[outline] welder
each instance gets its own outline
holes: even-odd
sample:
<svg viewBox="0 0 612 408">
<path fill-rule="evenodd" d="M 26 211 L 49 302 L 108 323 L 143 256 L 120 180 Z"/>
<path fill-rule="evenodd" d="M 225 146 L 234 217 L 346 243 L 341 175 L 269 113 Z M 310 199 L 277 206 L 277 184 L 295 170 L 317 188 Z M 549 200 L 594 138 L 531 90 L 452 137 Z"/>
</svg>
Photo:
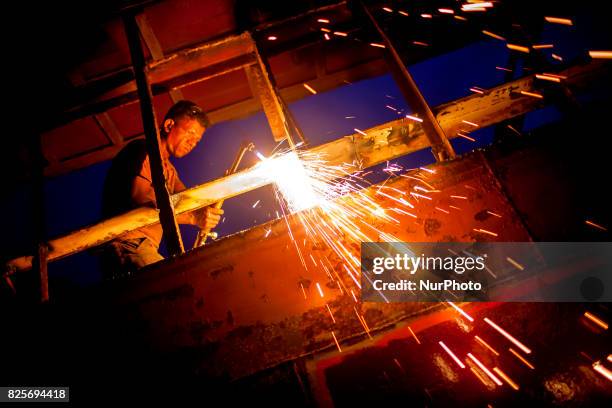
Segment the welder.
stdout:
<svg viewBox="0 0 612 408">
<path fill-rule="evenodd" d="M 102 206 L 102 214 L 105 219 L 136 208 L 144 206 L 157 207 L 145 139 L 138 139 L 126 145 L 113 160 L 105 181 Z M 160 148 L 165 179 L 169 193 L 174 194 L 186 189 L 170 159 L 172 157 L 181 158 L 190 153 L 199 142 L 210 123 L 205 112 L 194 102 L 183 100 L 173 105 L 166 114 L 160 127 Z M 104 277 L 108 279 L 123 277 L 129 275 L 146 265 L 162 260 L 163 256 L 158 252 L 163 233 L 161 225 L 156 224 L 129 232 L 105 245 L 102 252 L 101 261 Z M 200 210 L 178 215 L 176 220 L 180 224 L 192 224 L 209 231 L 217 225 L 223 213 L 222 209 L 209 206 Z"/>
</svg>

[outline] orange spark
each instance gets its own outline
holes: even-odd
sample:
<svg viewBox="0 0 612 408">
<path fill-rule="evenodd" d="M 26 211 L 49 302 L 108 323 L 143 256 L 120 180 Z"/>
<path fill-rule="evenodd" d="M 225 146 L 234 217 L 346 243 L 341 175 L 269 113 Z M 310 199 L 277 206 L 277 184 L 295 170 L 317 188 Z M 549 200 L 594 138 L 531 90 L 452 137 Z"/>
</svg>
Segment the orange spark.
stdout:
<svg viewBox="0 0 612 408">
<path fill-rule="evenodd" d="M 498 234 L 484 229 L 478 229 L 474 228 L 473 230 L 477 232 L 478 232 L 490 235 L 496 237 L 498 236 Z"/>
<path fill-rule="evenodd" d="M 315 94 L 317 94 L 317 91 L 309 85 L 305 83 L 303 83 L 304 88 L 305 88 L 314 95 Z"/>
<path fill-rule="evenodd" d="M 506 257 L 506 260 L 511 264 L 518 269 L 522 271 L 524 270 L 524 267 L 516 261 L 510 257 Z"/>
<path fill-rule="evenodd" d="M 492 352 L 497 356 L 499 356 L 499 353 L 494 349 L 480 337 L 476 335 L 475 338 L 476 340 L 486 348 Z"/>
<path fill-rule="evenodd" d="M 611 59 L 612 57 L 612 51 L 589 51 L 589 54 L 591 58 L 598 59 Z"/>
<path fill-rule="evenodd" d="M 329 19 L 321 18 L 317 20 L 317 22 L 322 23 L 326 23 L 326 24 L 330 23 L 330 20 Z"/>
<path fill-rule="evenodd" d="M 493 367 L 493 371 L 497 374 L 512 388 L 516 391 L 520 390 L 519 389 L 519 386 L 512 380 L 502 371 L 497 367 Z"/>
<path fill-rule="evenodd" d="M 339 31 L 336 31 L 332 33 L 337 36 L 347 37 L 348 35 L 347 33 Z"/>
<path fill-rule="evenodd" d="M 278 39 L 277 38 L 276 36 L 268 36 L 267 40 L 268 39 L 269 41 L 273 41 Z"/>
<path fill-rule="evenodd" d="M 527 354 L 531 354 L 531 350 L 526 346 L 503 329 L 488 318 L 484 318 L 485 323 L 486 322 L 501 334 L 513 343 L 518 347 L 524 352 Z"/>
<path fill-rule="evenodd" d="M 607 330 L 609 326 L 608 325 L 605 321 L 600 318 L 589 312 L 585 312 L 584 315 L 587 319 L 591 320 L 591 321 L 605 330 Z"/>
<path fill-rule="evenodd" d="M 340 353 L 341 351 L 342 353 L 342 350 L 338 341 L 336 337 L 334 332 L 332 330 L 331 332 L 332 336 L 337 347 Z"/>
<path fill-rule="evenodd" d="M 447 303 L 453 307 L 456 310 L 463 316 L 469 320 L 471 322 L 475 321 L 474 320 L 473 317 L 472 317 L 460 308 L 453 303 L 454 302 L 447 301 Z"/>
<path fill-rule="evenodd" d="M 440 8 L 437 10 L 441 13 L 446 14 L 454 14 L 454 10 L 445 8 Z"/>
<path fill-rule="evenodd" d="M 605 377 L 610 381 L 612 381 L 612 371 L 611 371 L 604 366 L 602 365 L 600 361 L 596 361 L 592 366 L 594 370 L 601 374 Z"/>
<path fill-rule="evenodd" d="M 467 353 L 468 357 L 474 362 L 478 365 L 478 367 L 482 370 L 499 386 L 503 385 L 503 384 L 486 366 L 470 353 Z"/>
<path fill-rule="evenodd" d="M 545 16 L 545 20 L 550 23 L 560 24 L 565 25 L 571 26 L 574 24 L 573 23 L 571 19 L 555 17 Z"/>
<path fill-rule="evenodd" d="M 385 48 L 387 47 L 383 44 L 377 43 L 370 43 L 369 45 L 373 47 L 381 48 Z"/>
<path fill-rule="evenodd" d="M 544 98 L 543 95 L 542 95 L 538 93 L 526 91 L 521 91 L 519 92 L 523 95 L 534 97 L 539 99 L 543 99 Z"/>
<path fill-rule="evenodd" d="M 509 347 L 509 351 L 522 362 L 531 369 L 535 369 L 535 367 L 530 363 L 522 356 L 516 351 L 514 349 L 510 348 Z"/>
<path fill-rule="evenodd" d="M 607 231 L 607 228 L 604 227 L 589 220 L 586 220 L 585 223 L 586 224 L 594 227 L 601 230 L 606 231 Z"/>
<path fill-rule="evenodd" d="M 458 364 L 461 369 L 465 368 L 465 366 L 457 356 L 441 341 L 439 341 L 440 346 L 447 352 L 454 361 Z"/>
<path fill-rule="evenodd" d="M 482 30 L 482 33 L 491 37 L 499 40 L 503 41 L 507 40 L 505 38 L 501 36 L 486 30 Z"/>
<path fill-rule="evenodd" d="M 552 44 L 541 44 L 537 45 L 533 45 L 532 48 L 537 49 L 543 49 L 554 48 L 554 45 Z"/>
<path fill-rule="evenodd" d="M 420 345 L 421 343 L 419 339 L 418 339 L 416 335 L 413 331 L 409 325 L 408 328 L 408 329 L 414 338 L 417 343 L 418 344 Z"/>
<path fill-rule="evenodd" d="M 529 48 L 524 46 L 508 43 L 507 44 L 506 43 L 507 47 L 508 48 L 512 50 L 521 52 L 528 53 L 530 52 Z"/>
</svg>

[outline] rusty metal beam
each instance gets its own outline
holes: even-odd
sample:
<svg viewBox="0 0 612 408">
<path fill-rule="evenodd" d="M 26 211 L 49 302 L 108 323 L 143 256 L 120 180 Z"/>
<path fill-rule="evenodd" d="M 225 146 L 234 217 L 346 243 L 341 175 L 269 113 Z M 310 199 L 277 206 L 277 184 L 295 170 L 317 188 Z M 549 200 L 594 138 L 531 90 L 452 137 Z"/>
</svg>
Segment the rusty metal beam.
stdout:
<svg viewBox="0 0 612 408">
<path fill-rule="evenodd" d="M 423 120 L 422 125 L 431 145 L 432 152 L 437 161 L 442 161 L 451 159 L 455 157 L 455 152 L 448 139 L 418 87 L 394 46 L 390 39 L 381 27 L 363 2 L 360 2 L 361 7 L 372 25 L 381 37 L 385 46 L 386 55 L 393 75 L 402 93 L 408 104 L 419 116 Z"/>
<path fill-rule="evenodd" d="M 143 124 L 150 167 L 157 206 L 160 212 L 159 216 L 169 254 L 173 256 L 183 253 L 184 249 L 173 205 L 170 198 L 164 174 L 161 149 L 161 143 L 149 80 L 143 51 L 141 47 L 138 26 L 134 15 L 126 15 L 124 19 L 124 24 L 129 46 L 138 89 Z"/>
<path fill-rule="evenodd" d="M 331 163 L 355 163 L 355 170 L 372 166 L 428 147 L 429 141 L 419 123 L 406 119 L 399 119 L 367 130 L 365 136 L 359 133 L 347 136 L 313 148 L 312 152 L 325 152 L 326 159 Z M 535 86 L 533 75 L 491 89 L 482 94 L 474 95 L 436 107 L 434 111 L 440 124 L 451 138 L 457 136 L 458 131 L 474 129 L 464 121 L 474 122 L 483 128 L 544 106 L 543 100 L 523 95 L 519 91 L 533 91 Z M 55 260 L 103 243 L 128 231 L 154 224 L 159 220 L 155 209 L 140 208 L 51 241 L 50 261 Z M 252 168 L 227 177 L 221 178 L 187 190 L 173 196 L 177 215 L 253 190 L 271 182 L 266 176 Z M 567 77 L 566 84 L 573 89 L 588 89 L 595 79 L 609 76 L 609 67 L 598 62 L 573 67 L 559 73 Z M 22 270 L 31 268 L 32 256 L 25 256 L 11 260 L 8 264 L 9 269 Z"/>
<path fill-rule="evenodd" d="M 243 33 L 218 40 L 206 42 L 190 48 L 176 52 L 159 60 L 149 62 L 146 66 L 150 82 L 155 94 L 179 88 L 186 83 L 192 83 L 202 77 L 210 78 L 254 62 L 253 54 L 254 50 L 254 43 L 249 33 Z M 47 129 L 55 128 L 76 119 L 103 112 L 111 108 L 135 102 L 138 98 L 136 82 L 132 70 L 124 70 L 119 72 L 103 76 L 95 80 L 90 81 L 76 90 L 78 105 L 74 106 L 55 118 L 54 122 L 48 124 Z"/>
<path fill-rule="evenodd" d="M 136 15 L 136 20 L 142 37 L 154 61 L 160 60 L 164 58 L 163 50 L 152 28 L 149 23 L 145 13 L 144 12 Z M 178 89 L 171 89 L 169 92 L 170 96 L 174 103 L 184 99 L 182 92 Z"/>
<path fill-rule="evenodd" d="M 264 63 L 260 54 L 257 50 L 255 53 L 257 63 L 251 66 L 245 68 L 249 84 L 252 94 L 258 98 L 266 116 L 275 141 L 287 140 L 292 148 L 295 146 L 291 136 L 287 119 L 281 98 L 270 77 L 270 73 Z"/>
</svg>

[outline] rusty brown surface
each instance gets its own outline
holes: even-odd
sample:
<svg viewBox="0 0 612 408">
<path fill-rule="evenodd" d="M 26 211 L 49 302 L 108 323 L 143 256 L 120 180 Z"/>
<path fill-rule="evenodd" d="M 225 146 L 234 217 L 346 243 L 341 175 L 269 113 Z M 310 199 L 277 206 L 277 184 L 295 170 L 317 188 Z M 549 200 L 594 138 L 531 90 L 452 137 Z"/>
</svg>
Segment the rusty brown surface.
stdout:
<svg viewBox="0 0 612 408">
<path fill-rule="evenodd" d="M 307 258 L 311 252 L 316 259 L 328 258 L 333 269 L 332 273 L 340 278 L 340 285 L 332 280 L 321 267 L 309 263 L 306 271 L 287 232 L 287 224 L 281 219 L 231 236 L 172 260 L 153 266 L 130 281 L 120 283 L 113 288 L 114 299 L 121 314 L 130 316 L 131 326 L 144 328 L 138 334 L 159 353 L 172 355 L 178 364 L 215 376 L 242 377 L 287 360 L 330 347 L 335 347 L 331 332 L 340 340 L 364 335 L 365 330 L 355 312 L 362 315 L 371 331 L 388 326 L 408 316 L 427 310 L 437 304 L 357 304 L 347 289 L 359 293 L 344 269 L 341 260 L 328 247 L 306 244 L 303 255 Z M 472 231 L 479 228 L 497 232 L 499 241 L 527 241 L 529 237 L 479 155 L 472 155 L 456 161 L 430 166 L 436 173 L 429 176 L 427 181 L 441 191 L 435 194 L 432 202 L 422 202 L 416 205 L 415 218 L 393 214 L 401 223 L 392 225 L 374 218 L 363 220 L 404 241 L 422 242 L 487 240 L 496 238 Z M 399 176 L 385 185 L 402 190 L 410 190 L 417 181 Z M 307 237 L 297 218 L 293 215 L 289 222 L 295 241 L 301 243 Z M 367 190 L 380 205 L 386 205 L 388 199 L 375 194 L 375 185 Z M 322 299 L 315 287 L 319 282 L 325 295 Z M 453 212 L 447 214 L 435 209 L 436 206 Z M 326 303 L 333 312 L 335 323 L 331 319 Z M 486 210 L 492 211 L 502 217 L 490 216 Z M 358 257 L 360 248 L 352 248 Z M 450 198 L 453 194 L 467 199 Z M 449 204 L 461 209 L 450 209 Z"/>
</svg>

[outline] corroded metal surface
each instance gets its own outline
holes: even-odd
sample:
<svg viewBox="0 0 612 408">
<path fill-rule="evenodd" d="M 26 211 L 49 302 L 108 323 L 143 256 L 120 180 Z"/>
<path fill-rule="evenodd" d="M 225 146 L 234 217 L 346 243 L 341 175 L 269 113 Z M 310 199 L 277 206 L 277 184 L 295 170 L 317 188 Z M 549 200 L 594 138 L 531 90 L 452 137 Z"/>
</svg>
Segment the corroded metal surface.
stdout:
<svg viewBox="0 0 612 408">
<path fill-rule="evenodd" d="M 177 365 L 213 376 L 242 377 L 291 359 L 335 345 L 331 332 L 340 340 L 363 335 L 365 330 L 360 318 L 364 319 L 370 331 L 390 325 L 406 317 L 431 308 L 434 304 L 362 304 L 355 301 L 350 290 L 358 297 L 359 293 L 336 254 L 325 246 L 304 245 L 305 233 L 295 215 L 287 223 L 282 219 L 231 236 L 177 258 L 154 265 L 129 281 L 119 283 L 111 288 L 117 313 L 129 320 L 128 327 L 139 327 L 137 335 L 157 353 L 170 354 Z M 417 218 L 394 213 L 400 224 L 385 223 L 374 217 L 367 220 L 382 231 L 404 241 L 481 241 L 485 240 L 526 241 L 529 237 L 506 198 L 500 192 L 497 181 L 484 163 L 481 155 L 475 154 L 458 160 L 429 167 L 436 174 L 420 171 L 439 192 L 432 195 L 433 201 L 421 200 L 413 211 Z M 333 274 L 341 283 L 334 282 L 321 266 L 309 261 L 305 269 L 295 249 L 295 242 L 303 248 L 304 258 L 329 259 Z M 404 177 L 398 177 L 385 184 L 400 190 L 409 190 L 419 181 Z M 376 194 L 377 185 L 368 189 L 368 194 L 383 206 L 390 199 Z M 498 238 L 473 230 L 480 229 L 498 233 Z M 315 284 L 320 283 L 324 296 L 320 296 Z M 292 228 L 293 242 L 287 230 L 287 224 Z M 352 248 L 358 256 L 360 248 Z"/>
</svg>

